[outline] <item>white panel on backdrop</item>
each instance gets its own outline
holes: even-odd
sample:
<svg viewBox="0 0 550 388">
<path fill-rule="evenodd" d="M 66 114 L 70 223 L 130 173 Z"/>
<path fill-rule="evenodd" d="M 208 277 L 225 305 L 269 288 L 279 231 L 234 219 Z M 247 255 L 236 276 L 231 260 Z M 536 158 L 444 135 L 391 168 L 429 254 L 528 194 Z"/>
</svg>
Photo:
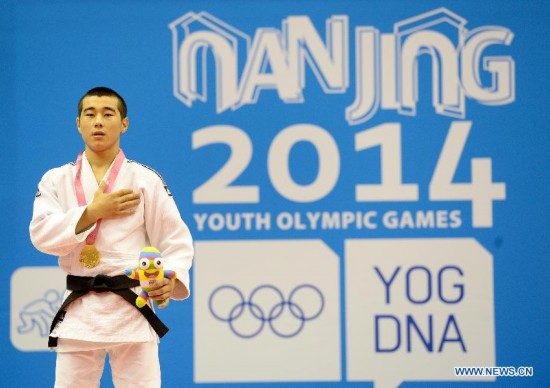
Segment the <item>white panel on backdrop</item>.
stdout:
<svg viewBox="0 0 550 388">
<path fill-rule="evenodd" d="M 339 257 L 321 240 L 259 240 L 255 241 L 199 241 L 195 246 L 197 259 L 194 272 L 194 358 L 196 382 L 337 381 L 341 380 L 340 327 Z"/>
<path fill-rule="evenodd" d="M 50 266 L 46 267 L 20 267 L 12 274 L 11 283 L 11 292 L 10 331 L 11 341 L 14 347 L 23 351 L 39 351 L 48 350 L 47 344 L 49 331 L 52 320 L 61 305 L 65 286 L 65 274 L 57 267 Z"/>
<path fill-rule="evenodd" d="M 419 239 L 370 239 L 346 240 L 346 292 L 347 360 L 347 376 L 350 381 L 374 381 L 377 386 L 397 387 L 402 381 L 456 380 L 453 367 L 476 365 L 495 366 L 495 357 L 493 297 L 493 256 L 474 239 Z M 467 379 L 492 380 L 496 378 L 488 376 Z"/>
</svg>

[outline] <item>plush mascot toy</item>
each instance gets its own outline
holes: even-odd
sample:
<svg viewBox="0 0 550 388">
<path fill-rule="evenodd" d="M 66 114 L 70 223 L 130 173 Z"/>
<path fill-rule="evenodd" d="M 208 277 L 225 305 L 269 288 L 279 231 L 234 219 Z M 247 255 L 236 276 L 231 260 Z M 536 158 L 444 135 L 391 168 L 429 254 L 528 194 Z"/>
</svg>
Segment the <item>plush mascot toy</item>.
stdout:
<svg viewBox="0 0 550 388">
<path fill-rule="evenodd" d="M 125 275 L 132 279 L 139 280 L 142 290 L 136 299 L 136 305 L 141 308 L 146 304 L 149 299 L 148 291 L 150 291 L 156 280 L 164 278 L 172 279 L 176 277 L 176 273 L 173 271 L 163 269 L 163 260 L 158 249 L 151 247 L 144 247 L 140 253 L 138 268 L 125 270 Z M 155 300 L 156 305 L 160 303 L 159 301 Z"/>
</svg>

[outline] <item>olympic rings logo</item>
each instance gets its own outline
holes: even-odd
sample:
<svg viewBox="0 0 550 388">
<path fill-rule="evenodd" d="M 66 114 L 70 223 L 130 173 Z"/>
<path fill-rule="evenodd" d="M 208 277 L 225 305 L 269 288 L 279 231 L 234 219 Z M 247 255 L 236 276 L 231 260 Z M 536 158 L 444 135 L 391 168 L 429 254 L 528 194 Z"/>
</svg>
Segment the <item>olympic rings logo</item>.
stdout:
<svg viewBox="0 0 550 388">
<path fill-rule="evenodd" d="M 239 289 L 231 285 L 223 285 L 215 289 L 209 297 L 209 308 L 211 313 L 217 320 L 228 323 L 231 330 L 236 336 L 247 339 L 252 338 L 260 334 L 266 325 L 279 337 L 290 338 L 299 334 L 307 321 L 314 320 L 320 316 L 324 308 L 324 296 L 318 288 L 307 283 L 296 287 L 291 291 L 286 300 L 282 291 L 272 285 L 261 285 L 255 288 L 247 300 Z"/>
</svg>

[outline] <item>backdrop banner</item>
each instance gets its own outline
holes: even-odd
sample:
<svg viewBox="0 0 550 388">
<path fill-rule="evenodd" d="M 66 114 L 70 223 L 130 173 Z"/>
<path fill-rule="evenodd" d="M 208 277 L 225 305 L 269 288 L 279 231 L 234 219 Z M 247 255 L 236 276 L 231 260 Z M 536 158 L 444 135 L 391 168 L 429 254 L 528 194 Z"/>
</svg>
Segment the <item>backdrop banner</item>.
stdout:
<svg viewBox="0 0 550 388">
<path fill-rule="evenodd" d="M 111 86 L 127 100 L 130 125 L 120 142 L 127 157 L 154 168 L 164 178 L 194 236 L 195 248 L 191 297 L 157 313 L 172 330 L 159 343 L 164 387 L 242 385 L 264 387 L 302 386 L 307 387 L 407 386 L 419 381 L 428 386 L 452 386 L 456 383 L 539 386 L 550 384 L 548 253 L 550 139 L 546 103 L 550 99 L 548 65 L 550 4 L 543 1 L 435 1 L 284 0 L 120 1 L 7 1 L 1 6 L 3 137 L 2 238 L 6 253 L 3 279 L 8 285 L 8 303 L 1 308 L 3 380 L 17 382 L 17 386 L 53 386 L 55 357 L 47 348 L 48 327 L 62 300 L 65 282 L 55 257 L 39 253 L 31 244 L 28 231 L 37 184 L 46 170 L 74 161 L 84 146 L 75 126 L 78 99 L 93 86 Z M 112 386 L 110 373 L 104 373 L 101 386 Z"/>
</svg>

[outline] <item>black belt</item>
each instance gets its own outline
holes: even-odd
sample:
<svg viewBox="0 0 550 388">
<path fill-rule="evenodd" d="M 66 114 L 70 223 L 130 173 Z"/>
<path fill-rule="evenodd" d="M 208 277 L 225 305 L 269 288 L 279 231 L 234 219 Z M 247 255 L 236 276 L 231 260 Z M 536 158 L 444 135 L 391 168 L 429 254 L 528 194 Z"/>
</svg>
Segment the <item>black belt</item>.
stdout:
<svg viewBox="0 0 550 388">
<path fill-rule="evenodd" d="M 63 303 L 54 318 L 51 325 L 48 346 L 52 348 L 57 346 L 58 338 L 50 335 L 58 323 L 62 321 L 66 313 L 66 307 L 77 299 L 92 291 L 100 293 L 110 291 L 120 296 L 141 312 L 158 335 L 159 337 L 163 337 L 169 330 L 167 326 L 159 319 L 148 305 L 139 308 L 135 303 L 137 295 L 129 289 L 140 285 L 139 280 L 131 279 L 124 275 L 121 275 L 112 277 L 104 275 L 98 275 L 95 277 L 84 277 L 67 275 L 67 289 L 72 291 L 71 293 Z"/>
</svg>

